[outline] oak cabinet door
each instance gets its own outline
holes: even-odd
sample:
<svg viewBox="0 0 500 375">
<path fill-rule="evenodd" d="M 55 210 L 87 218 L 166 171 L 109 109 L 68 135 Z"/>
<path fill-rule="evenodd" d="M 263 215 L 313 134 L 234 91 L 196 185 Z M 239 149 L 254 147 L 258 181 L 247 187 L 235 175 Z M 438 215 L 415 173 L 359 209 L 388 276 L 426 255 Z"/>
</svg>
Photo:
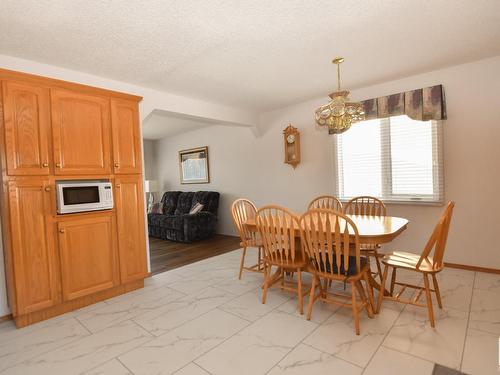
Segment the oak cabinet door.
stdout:
<svg viewBox="0 0 500 375">
<path fill-rule="evenodd" d="M 115 179 L 115 198 L 118 229 L 118 245 L 120 261 L 120 274 L 122 283 L 146 277 L 148 274 L 144 217 L 144 196 L 141 176 L 133 176 L 129 177 L 121 177 Z"/>
<path fill-rule="evenodd" d="M 58 223 L 60 257 L 61 261 L 61 272 L 63 299 L 67 301 L 113 287 L 118 284 L 116 250 L 114 237 L 113 218 L 110 214 L 109 216 L 101 216 L 80 218 L 76 217 L 69 220 L 62 221 Z"/>
<path fill-rule="evenodd" d="M 60 301 L 59 282 L 57 270 L 57 258 L 55 254 L 55 232 L 54 227 L 50 220 L 50 209 L 51 205 L 50 198 L 51 188 L 48 181 L 34 180 L 14 181 L 9 182 L 9 198 L 10 224 L 12 240 L 12 258 L 16 295 L 17 314 L 21 315 L 53 306 Z"/>
<path fill-rule="evenodd" d="M 11 81 L 3 81 L 2 86 L 4 117 L 5 141 L 8 175 L 49 175 L 49 149 L 50 127 L 50 98 L 49 89 L 21 82 Z"/>
<path fill-rule="evenodd" d="M 130 174 L 141 173 L 142 166 L 141 149 L 141 142 L 138 106 L 137 102 L 115 99 L 111 99 L 112 134 L 113 146 L 114 172 L 118 174 Z"/>
<path fill-rule="evenodd" d="M 55 170 L 55 174 L 61 175 L 98 174 L 107 174 L 111 172 L 110 163 L 110 122 L 109 99 L 62 90 L 51 90 L 52 127 Z"/>
</svg>

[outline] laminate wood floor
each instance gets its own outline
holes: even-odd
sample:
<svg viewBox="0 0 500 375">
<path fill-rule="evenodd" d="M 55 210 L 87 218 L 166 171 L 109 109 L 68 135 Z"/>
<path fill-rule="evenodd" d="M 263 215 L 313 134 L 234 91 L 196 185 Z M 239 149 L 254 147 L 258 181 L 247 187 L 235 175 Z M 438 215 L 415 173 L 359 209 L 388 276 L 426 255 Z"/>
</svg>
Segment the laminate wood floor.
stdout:
<svg viewBox="0 0 500 375">
<path fill-rule="evenodd" d="M 218 234 L 209 239 L 195 242 L 189 244 L 170 241 L 149 237 L 151 264 L 151 268 L 152 274 L 157 274 L 208 258 L 226 253 L 233 250 L 240 248 L 240 241 L 239 237 L 223 235 Z"/>
</svg>

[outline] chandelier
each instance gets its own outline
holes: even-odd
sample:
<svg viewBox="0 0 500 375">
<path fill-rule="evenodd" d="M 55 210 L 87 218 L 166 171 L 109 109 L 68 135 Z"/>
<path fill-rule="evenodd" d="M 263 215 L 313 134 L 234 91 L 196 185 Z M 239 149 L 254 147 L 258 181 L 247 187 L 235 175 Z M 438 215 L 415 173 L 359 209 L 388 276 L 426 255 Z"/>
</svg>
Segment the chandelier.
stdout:
<svg viewBox="0 0 500 375">
<path fill-rule="evenodd" d="M 338 80 L 337 91 L 330 94 L 331 102 L 318 108 L 315 112 L 315 121 L 320 126 L 327 126 L 330 134 L 341 134 L 350 128 L 353 123 L 364 120 L 365 117 L 362 103 L 350 102 L 349 96 L 350 92 L 347 90 L 341 90 L 340 83 L 340 65 L 345 59 L 341 57 L 337 57 L 331 62 L 337 65 L 337 76 Z"/>
</svg>

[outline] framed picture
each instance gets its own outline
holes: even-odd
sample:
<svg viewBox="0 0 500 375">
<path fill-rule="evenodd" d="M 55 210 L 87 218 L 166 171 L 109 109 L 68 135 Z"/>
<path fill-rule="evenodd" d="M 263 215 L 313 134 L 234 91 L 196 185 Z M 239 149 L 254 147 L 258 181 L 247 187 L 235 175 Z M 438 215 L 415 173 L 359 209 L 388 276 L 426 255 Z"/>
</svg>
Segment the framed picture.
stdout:
<svg viewBox="0 0 500 375">
<path fill-rule="evenodd" d="M 193 184 L 210 183 L 209 172 L 208 147 L 206 146 L 202 147 L 179 151 L 180 175 L 180 180 L 181 184 Z"/>
</svg>

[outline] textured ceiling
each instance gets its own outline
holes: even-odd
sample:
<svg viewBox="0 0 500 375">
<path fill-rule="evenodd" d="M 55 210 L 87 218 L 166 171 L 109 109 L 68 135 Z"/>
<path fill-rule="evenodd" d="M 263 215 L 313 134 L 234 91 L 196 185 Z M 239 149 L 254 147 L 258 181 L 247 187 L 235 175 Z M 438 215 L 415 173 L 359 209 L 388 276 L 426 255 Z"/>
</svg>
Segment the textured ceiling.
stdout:
<svg viewBox="0 0 500 375">
<path fill-rule="evenodd" d="M 271 109 L 320 95 L 327 95 L 335 86 L 335 71 L 330 62 L 335 55 L 346 56 L 343 78 L 346 88 L 354 88 L 500 54 L 500 0 L 494 0 L 314 0 L 293 1 L 289 0 L 183 0 L 122 1 L 72 0 L 52 0 L 48 2 L 36 0 L 2 0 L 0 8 L 0 53 L 25 58 L 214 102 L 259 110 Z"/>
</svg>

